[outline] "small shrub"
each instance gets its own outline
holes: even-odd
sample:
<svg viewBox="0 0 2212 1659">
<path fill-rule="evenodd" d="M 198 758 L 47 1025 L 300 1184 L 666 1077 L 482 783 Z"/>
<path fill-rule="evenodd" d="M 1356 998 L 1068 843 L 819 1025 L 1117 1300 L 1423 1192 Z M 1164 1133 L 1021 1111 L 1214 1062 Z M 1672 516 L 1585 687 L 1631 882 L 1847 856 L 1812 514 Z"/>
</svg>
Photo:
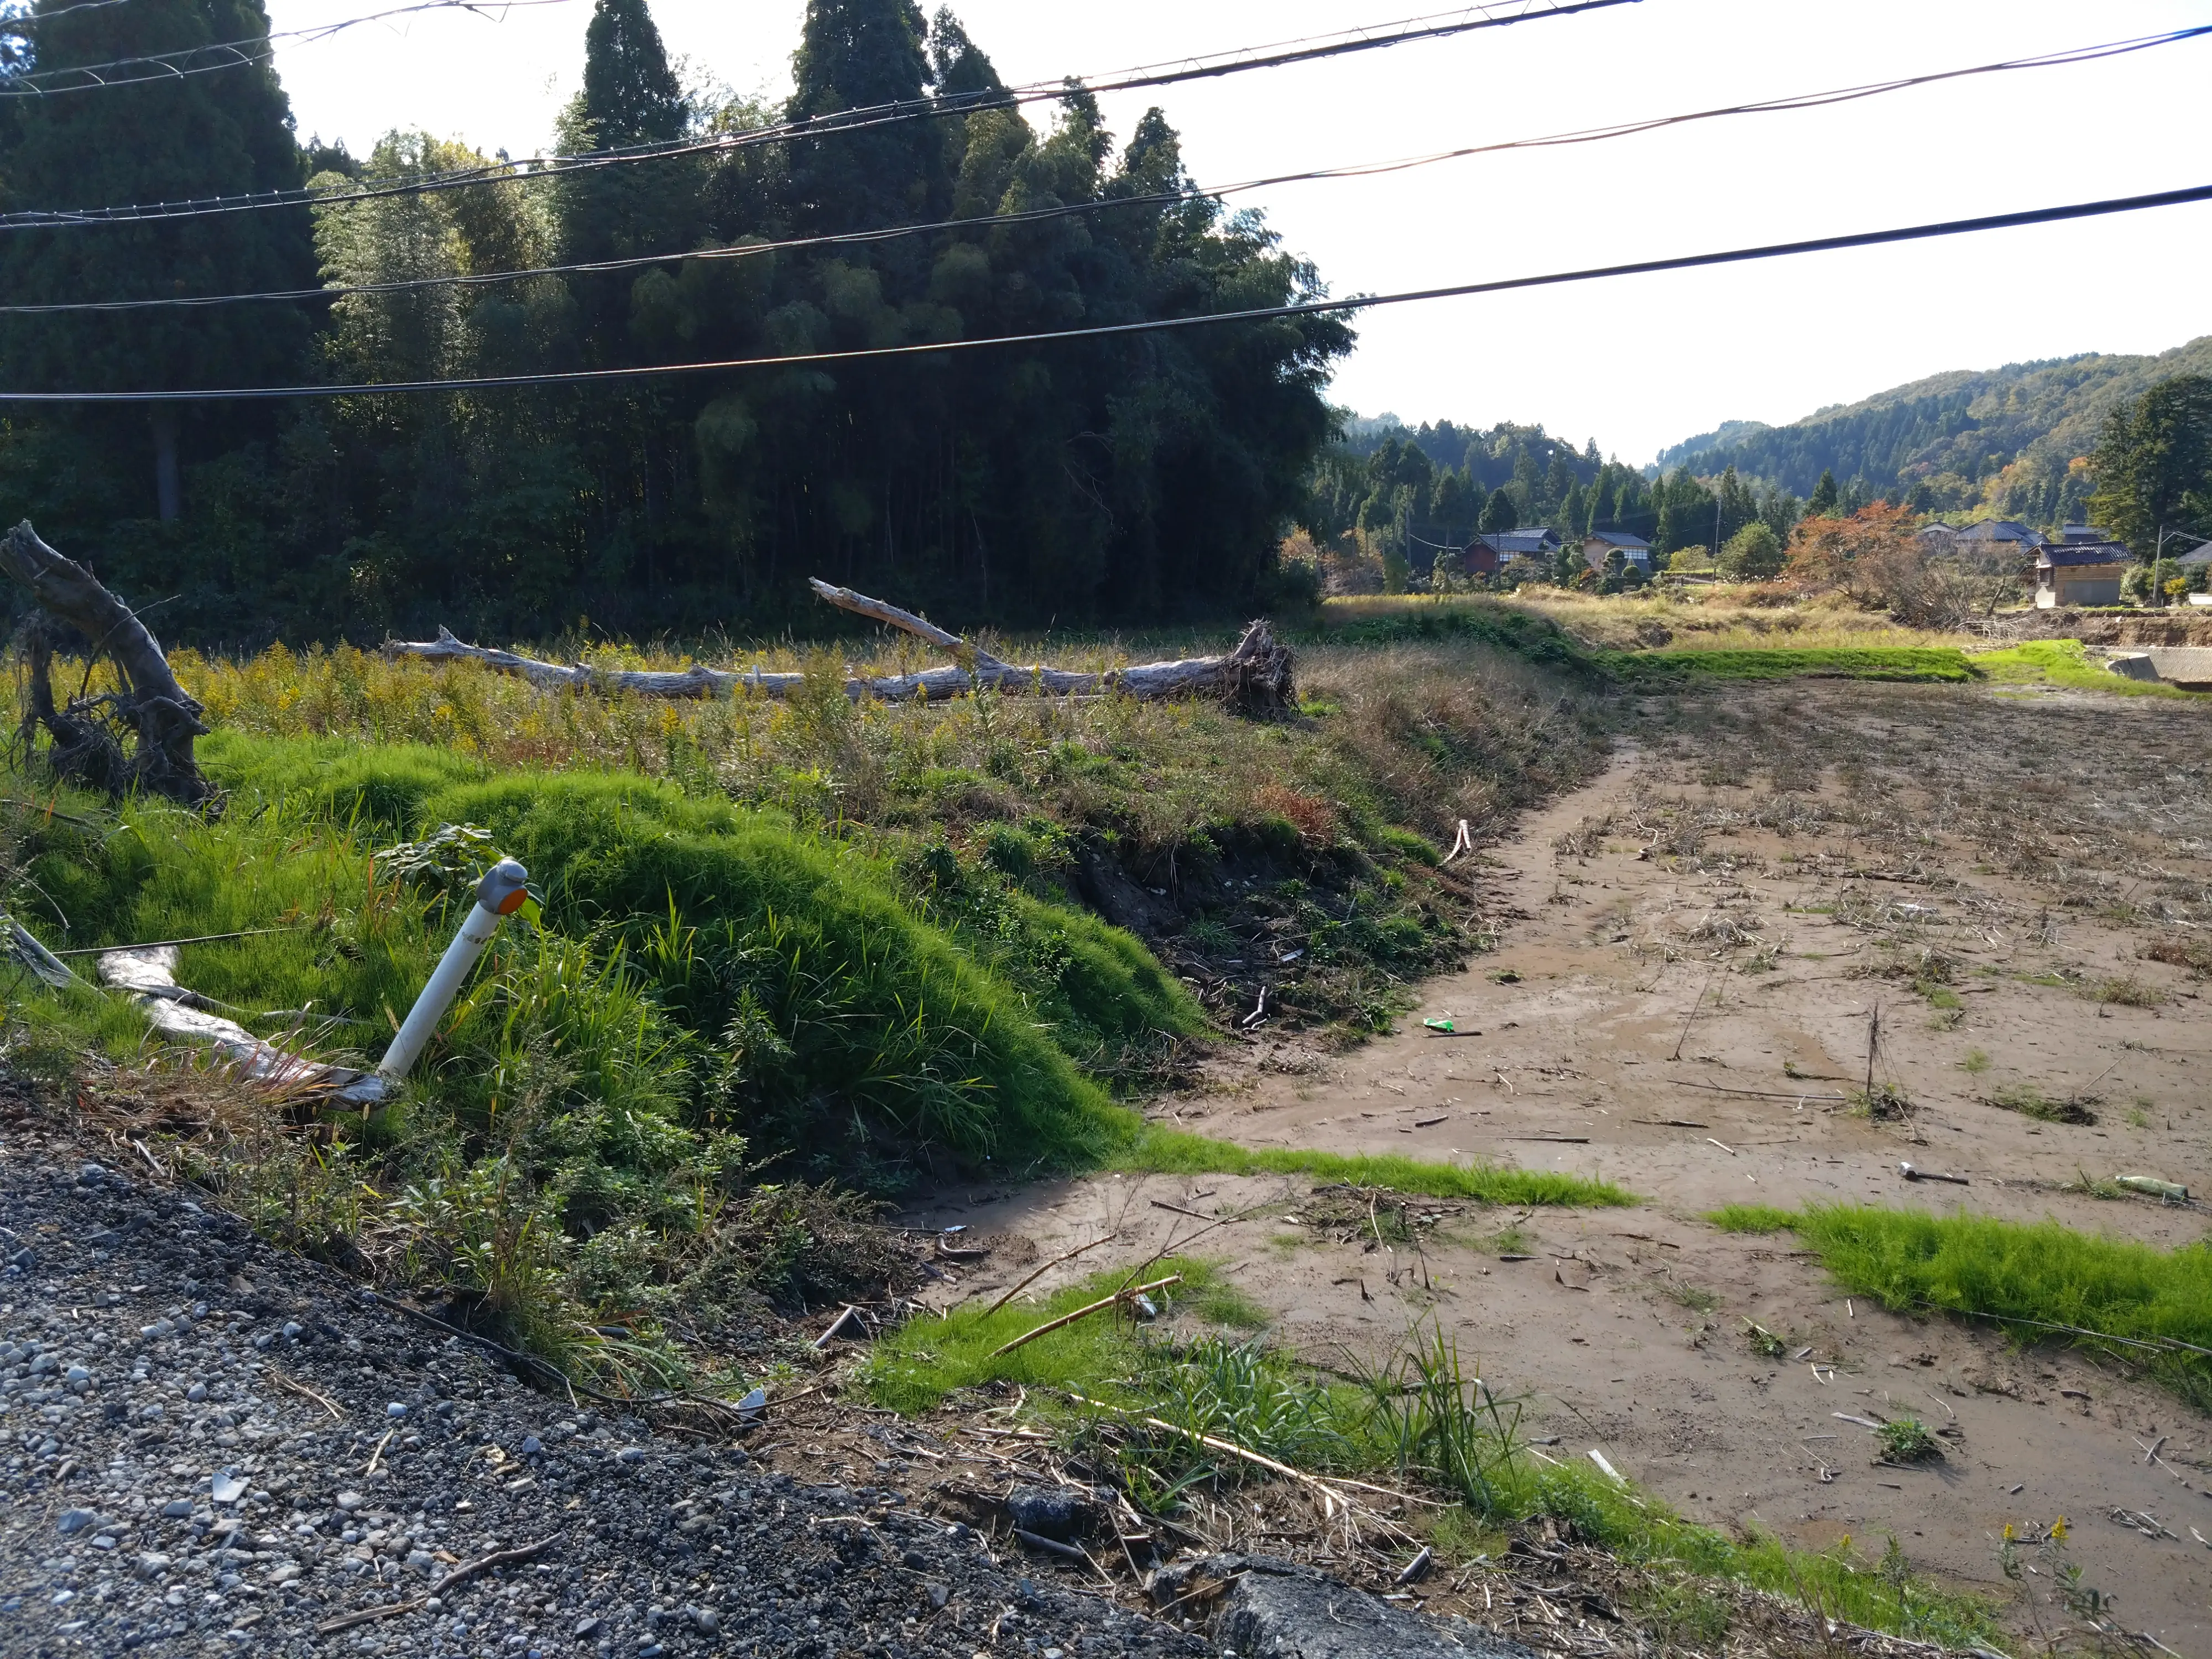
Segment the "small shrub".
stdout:
<svg viewBox="0 0 2212 1659">
<path fill-rule="evenodd" d="M 1918 1419 L 1907 1416 L 1887 1421 L 1875 1433 L 1884 1461 L 1903 1464 L 1941 1459 L 1943 1452 L 1936 1440 Z"/>
<path fill-rule="evenodd" d="M 2143 953 L 2148 959 L 2185 969 L 2197 978 L 2212 977 L 2212 936 L 2199 933 L 2183 936 L 2160 939 L 2148 946 Z"/>
<path fill-rule="evenodd" d="M 1744 1322 L 1744 1334 L 1747 1344 L 1755 1353 L 1768 1358 L 1781 1358 L 1787 1351 L 1787 1344 L 1782 1337 L 1747 1318 Z"/>
<path fill-rule="evenodd" d="M 1847 1110 L 1853 1115 L 1864 1116 L 1875 1121 L 1893 1121 L 1910 1118 L 1917 1109 L 1916 1103 L 1899 1089 L 1889 1084 L 1877 1081 L 1871 1089 L 1855 1089 L 1848 1091 Z"/>
<path fill-rule="evenodd" d="M 2030 1085 L 2014 1085 L 1999 1087 L 1987 1097 L 1988 1104 L 2045 1122 L 2080 1126 L 2094 1126 L 2100 1120 L 2093 1108 L 2097 1097 L 2089 1096 L 2073 1096 L 2054 1101 Z"/>
<path fill-rule="evenodd" d="M 2162 1006 L 2166 1000 L 2164 991 L 2130 975 L 2099 981 L 2084 993 L 2092 1000 L 2102 1005 L 2145 1008 Z"/>
</svg>

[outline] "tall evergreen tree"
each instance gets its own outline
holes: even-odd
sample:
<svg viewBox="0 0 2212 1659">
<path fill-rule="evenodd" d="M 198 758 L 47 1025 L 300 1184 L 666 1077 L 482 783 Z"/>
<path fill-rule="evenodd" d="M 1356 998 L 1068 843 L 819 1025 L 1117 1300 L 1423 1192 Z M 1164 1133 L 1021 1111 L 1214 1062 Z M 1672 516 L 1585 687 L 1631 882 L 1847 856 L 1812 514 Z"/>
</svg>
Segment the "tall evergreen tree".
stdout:
<svg viewBox="0 0 2212 1659">
<path fill-rule="evenodd" d="M 9 100 L 13 121 L 0 139 L 0 198 L 11 211 L 145 203 L 297 188 L 306 177 L 286 96 L 271 66 L 264 62 L 57 96 Z M 88 225 L 11 234 L 0 249 L 0 289 L 16 302 L 144 298 L 313 286 L 315 270 L 308 212 L 303 208 L 160 222 Z M 305 368 L 310 320 L 296 306 L 263 304 L 164 312 L 9 318 L 0 330 L 0 377 L 16 388 L 52 390 L 178 389 L 297 379 Z M 265 36 L 270 24 L 260 0 L 177 0 L 92 9 L 58 0 L 34 0 L 36 73 Z M 185 425 L 173 404 L 127 416 L 100 410 L 59 422 L 97 442 L 151 457 L 146 501 L 166 522 L 181 514 Z M 265 416 L 216 410 L 197 414 L 191 425 L 194 453 L 218 453 Z"/>
<path fill-rule="evenodd" d="M 598 0 L 586 32 L 583 86 L 562 115 L 560 137 L 564 149 L 623 149 L 670 143 L 684 137 L 690 113 L 645 0 Z M 689 251 L 700 218 L 698 171 L 691 158 L 681 157 L 591 169 L 572 174 L 560 183 L 560 242 L 563 259 L 578 262 Z M 576 284 L 586 329 L 601 360 L 625 356 L 615 339 L 626 311 L 627 281 L 609 278 Z"/>
<path fill-rule="evenodd" d="M 997 101 L 988 95 L 1004 90 L 1003 83 L 987 54 L 974 42 L 949 7 L 941 7 L 931 23 L 927 50 L 933 91 L 941 99 L 957 100 L 963 105 L 987 105 Z"/>
<path fill-rule="evenodd" d="M 1510 531 L 1518 526 L 1519 511 L 1513 497 L 1503 486 L 1491 495 L 1481 514 L 1480 527 L 1483 533 L 1492 534 Z"/>
<path fill-rule="evenodd" d="M 1724 471 L 1717 489 L 1718 511 L 1713 540 L 1716 550 L 1726 545 L 1743 527 L 1759 517 L 1757 496 L 1751 488 L 1741 482 L 1732 462 Z"/>
<path fill-rule="evenodd" d="M 925 97 L 931 77 L 923 15 L 915 0 L 811 0 L 793 67 L 794 90 L 787 112 L 793 119 L 832 122 L 850 112 L 916 102 Z M 799 223 L 817 232 L 887 225 L 932 217 L 948 198 L 949 179 L 945 149 L 924 120 L 828 134 L 794 143 L 792 160 L 794 202 Z"/>
<path fill-rule="evenodd" d="M 1832 517 L 1836 515 L 1840 501 L 1840 493 L 1832 470 L 1824 470 L 1806 506 L 1806 515 L 1811 517 Z"/>
<path fill-rule="evenodd" d="M 599 148 L 621 148 L 674 142 L 684 135 L 687 114 L 683 93 L 667 59 L 664 44 L 644 0 L 598 0 L 586 34 L 586 59 L 581 94 L 581 114 L 591 125 Z"/>
<path fill-rule="evenodd" d="M 2212 376 L 2181 375 L 2161 382 L 2132 402 L 2112 411 L 2092 459 L 2097 486 L 2087 504 L 2095 523 L 2127 544 L 2140 559 L 2154 558 L 2162 528 L 2201 533 L 2212 523 Z"/>
</svg>

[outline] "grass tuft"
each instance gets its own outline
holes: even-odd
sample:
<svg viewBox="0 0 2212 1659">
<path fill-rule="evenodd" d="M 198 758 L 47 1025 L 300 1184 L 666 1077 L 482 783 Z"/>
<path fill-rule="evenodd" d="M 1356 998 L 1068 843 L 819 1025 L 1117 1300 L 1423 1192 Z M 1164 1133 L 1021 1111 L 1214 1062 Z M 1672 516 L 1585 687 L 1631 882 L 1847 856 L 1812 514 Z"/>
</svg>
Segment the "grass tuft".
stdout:
<svg viewBox="0 0 2212 1659">
<path fill-rule="evenodd" d="M 908 1414 L 931 1409 L 952 1391 L 1003 1381 L 1030 1388 L 1068 1389 L 1119 1405 L 1146 1398 L 1132 1389 L 1131 1381 L 1146 1362 L 1132 1316 L 1121 1310 L 1107 1309 L 1000 1356 L 994 1351 L 1035 1328 L 1110 1295 L 1133 1282 L 1126 1271 L 1092 1274 L 1038 1303 L 1019 1299 L 994 1311 L 975 1304 L 957 1308 L 941 1319 L 916 1318 L 878 1342 L 864 1372 L 864 1383 L 875 1403 Z M 1163 1297 L 1217 1325 L 1249 1331 L 1265 1321 L 1253 1303 L 1223 1281 L 1212 1263 L 1176 1255 L 1149 1264 L 1142 1273 L 1146 1283 L 1179 1273 L 1184 1280 Z"/>
<path fill-rule="evenodd" d="M 2057 1340 L 2114 1350 L 2141 1364 L 2199 1409 L 2212 1408 L 2212 1246 L 2202 1242 L 2170 1251 L 2130 1241 L 2087 1235 L 2053 1221 L 2024 1224 L 1962 1213 L 1943 1216 L 1869 1206 L 1814 1205 L 1796 1214 L 1761 1206 L 1729 1206 L 1706 1218 L 1725 1231 L 1794 1231 L 1842 1287 L 1900 1312 L 1943 1312 L 2008 1322 L 2023 1341 Z M 2122 1189 L 2083 1177 L 2075 1190 L 2117 1197 Z"/>
<path fill-rule="evenodd" d="M 1749 1205 L 1730 1205 L 1709 1213 L 1705 1218 L 1722 1231 L 1740 1234 L 1764 1235 L 1789 1230 L 1796 1225 L 1798 1218 L 1793 1212 L 1773 1206 Z"/>
<path fill-rule="evenodd" d="M 1244 1176 L 1270 1173 L 1312 1176 L 1322 1181 L 1439 1198 L 1462 1199 L 1486 1204 L 1578 1207 L 1630 1206 L 1640 1202 L 1638 1197 L 1610 1182 L 1563 1173 L 1519 1170 L 1480 1164 L 1460 1165 L 1423 1161 L 1390 1154 L 1343 1154 L 1291 1148 L 1248 1148 L 1188 1132 L 1147 1125 L 1132 1146 L 1116 1157 L 1114 1167 L 1133 1172 L 1187 1175 L 1217 1174 Z"/>
<path fill-rule="evenodd" d="M 1653 690 L 1720 682 L 1759 681 L 1814 678 L 1926 683 L 1968 684 L 1975 676 L 1963 651 L 1949 647 L 1778 647 L 1746 649 L 1697 649 L 1599 653 L 1594 659 L 1627 689 Z"/>
</svg>

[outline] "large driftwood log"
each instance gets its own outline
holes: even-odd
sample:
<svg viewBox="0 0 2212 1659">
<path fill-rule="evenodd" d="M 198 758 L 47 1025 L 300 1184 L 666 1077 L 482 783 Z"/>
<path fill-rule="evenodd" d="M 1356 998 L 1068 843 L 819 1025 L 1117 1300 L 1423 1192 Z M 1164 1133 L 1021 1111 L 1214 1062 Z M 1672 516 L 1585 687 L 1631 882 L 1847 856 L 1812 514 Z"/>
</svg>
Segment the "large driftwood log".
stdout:
<svg viewBox="0 0 2212 1659">
<path fill-rule="evenodd" d="M 0 538 L 0 568 L 29 592 L 46 617 L 82 635 L 89 658 L 112 657 L 125 684 L 122 693 L 72 700 L 58 708 L 51 687 L 52 632 L 37 617 L 27 630 L 30 673 L 29 702 L 21 728 L 26 739 L 43 726 L 53 740 L 48 758 L 57 771 L 118 795 L 139 787 L 194 805 L 207 800 L 216 793 L 197 768 L 193 744 L 210 729 L 199 719 L 203 708 L 179 686 L 157 641 L 135 613 L 83 567 L 49 547 L 27 520 Z M 126 757 L 110 726 L 128 728 L 135 736 L 134 750 Z"/>
<path fill-rule="evenodd" d="M 1294 703 L 1291 653 L 1274 639 L 1265 620 L 1252 623 L 1235 648 L 1226 654 L 1157 662 L 1096 672 L 1009 663 L 902 609 L 817 579 L 810 586 L 824 602 L 917 636 L 956 659 L 954 665 L 906 675 L 845 679 L 846 695 L 888 701 L 949 697 L 983 687 L 1012 694 L 1079 695 L 1118 694 L 1146 700 L 1186 696 L 1217 696 L 1244 713 L 1278 713 Z M 610 688 L 661 697 L 702 697 L 745 692 L 775 698 L 788 697 L 805 682 L 801 673 L 717 670 L 697 665 L 683 671 L 599 670 L 583 665 L 562 665 L 463 642 L 442 628 L 434 642 L 387 641 L 385 654 L 438 661 L 469 661 L 518 675 L 548 688 Z"/>
</svg>

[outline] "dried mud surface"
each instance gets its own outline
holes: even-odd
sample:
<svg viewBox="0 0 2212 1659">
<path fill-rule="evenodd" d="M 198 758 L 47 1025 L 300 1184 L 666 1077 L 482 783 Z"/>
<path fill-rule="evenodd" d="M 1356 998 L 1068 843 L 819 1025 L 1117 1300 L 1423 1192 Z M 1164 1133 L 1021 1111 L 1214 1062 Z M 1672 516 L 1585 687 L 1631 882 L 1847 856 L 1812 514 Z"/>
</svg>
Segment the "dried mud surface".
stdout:
<svg viewBox="0 0 2212 1659">
<path fill-rule="evenodd" d="M 1162 1115 L 1240 1143 L 1480 1159 L 1608 1177 L 1646 1198 L 1636 1210 L 1517 1212 L 1412 1201 L 1419 1249 L 1388 1248 L 1328 1212 L 1304 1180 L 1113 1177 L 944 1198 L 925 1217 L 1027 1237 L 1048 1251 L 1118 1226 L 1125 1240 L 1066 1271 L 1149 1254 L 1212 1215 L 1250 1214 L 1211 1235 L 1239 1286 L 1278 1315 L 1277 1335 L 1323 1364 L 1379 1358 L 1418 1320 L 1435 1316 L 1564 1459 L 1593 1449 L 1692 1517 L 1723 1526 L 1757 1522 L 1808 1548 L 1896 1536 L 1916 1569 L 2002 1597 L 1997 1539 L 2066 1516 L 2085 1581 L 2114 1600 L 2119 1621 L 2183 1654 L 2212 1653 L 2211 1423 L 2110 1357 L 2059 1347 L 2019 1351 L 1985 1328 L 1887 1314 L 1838 1291 L 1790 1235 L 1728 1236 L 1700 1218 L 1720 1204 L 1856 1200 L 2043 1219 L 2173 1248 L 2204 1234 L 2202 1209 L 2068 1189 L 2125 1172 L 2212 1182 L 2212 1035 L 2191 957 L 2212 942 L 2212 724 L 2197 708 L 2072 694 L 1794 684 L 1643 704 L 1601 780 L 1535 816 L 1485 860 L 1503 943 L 1464 975 L 1431 982 L 1398 1034 L 1334 1057 L 1258 1039 Z M 1942 1460 L 1910 1471 L 1876 1465 L 1867 1431 L 1835 1416 L 1873 1409 L 1944 1430 Z M 1875 1079 L 1911 1104 L 1895 1119 L 1854 1111 L 1878 1007 Z M 2096 1121 L 2044 1121 L 1994 1103 L 2032 1092 Z M 937 1299 L 994 1289 L 1020 1274 L 988 1265 Z M 1781 1359 L 1755 1351 L 1746 1320 L 1784 1339 Z M 1905 1182 L 1901 1162 L 1971 1184 Z M 1419 1019 L 1450 1014 L 1459 1035 L 1436 1036 Z"/>
</svg>

